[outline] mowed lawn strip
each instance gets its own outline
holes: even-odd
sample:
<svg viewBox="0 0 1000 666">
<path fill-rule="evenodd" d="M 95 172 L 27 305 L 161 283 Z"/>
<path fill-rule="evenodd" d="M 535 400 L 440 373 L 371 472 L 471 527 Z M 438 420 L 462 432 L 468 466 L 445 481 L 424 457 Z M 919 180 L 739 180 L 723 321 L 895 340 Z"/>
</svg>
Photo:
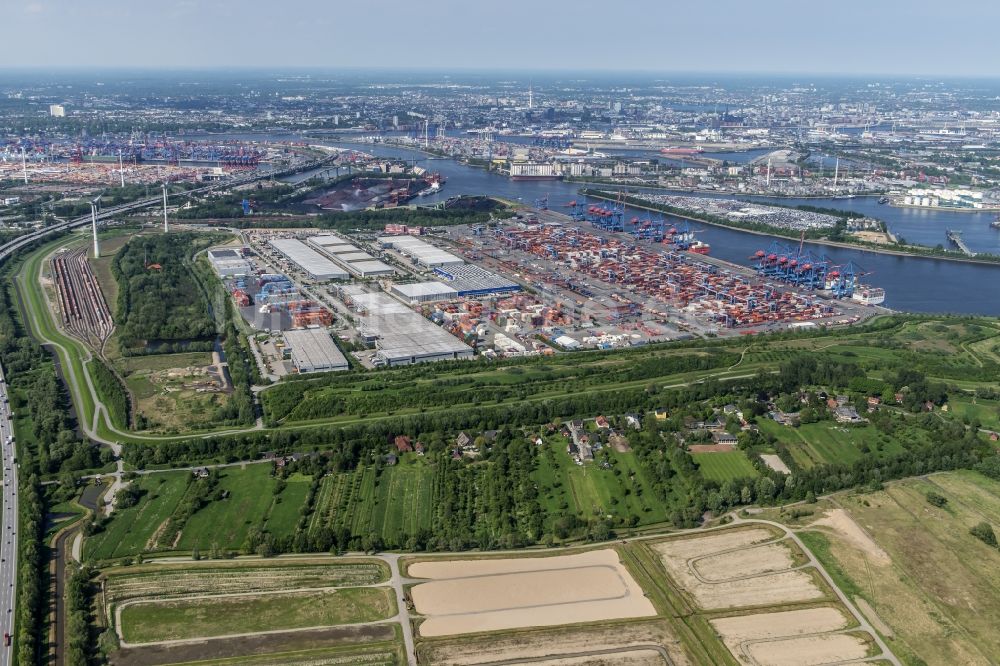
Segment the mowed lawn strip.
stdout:
<svg viewBox="0 0 1000 666">
<path fill-rule="evenodd" d="M 292 629 L 372 622 L 386 619 L 396 614 L 395 600 L 389 588 L 351 588 L 338 590 L 176 600 L 134 604 L 122 608 L 122 630 L 124 641 L 134 644 Z"/>
<path fill-rule="evenodd" d="M 759 474 L 741 450 L 698 453 L 690 454 L 698 465 L 702 476 L 706 479 L 721 482 L 741 478 L 754 478 Z"/>
</svg>

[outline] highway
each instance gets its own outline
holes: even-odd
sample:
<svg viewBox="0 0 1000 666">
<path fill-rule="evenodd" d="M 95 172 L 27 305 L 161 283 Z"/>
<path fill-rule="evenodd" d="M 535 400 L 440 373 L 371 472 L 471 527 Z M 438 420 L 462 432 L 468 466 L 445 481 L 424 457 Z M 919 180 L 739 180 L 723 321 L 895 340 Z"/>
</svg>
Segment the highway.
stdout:
<svg viewBox="0 0 1000 666">
<path fill-rule="evenodd" d="M 6 379 L 0 366 L 0 440 L 2 448 L 3 467 L 2 538 L 0 542 L 0 615 L 4 637 L 0 647 L 0 666 L 7 666 L 13 662 L 14 610 L 16 587 L 18 492 L 18 485 L 13 428 L 7 396 Z M 91 224 L 92 220 L 90 214 L 64 221 L 17 238 L 0 246 L 0 262 L 4 261 L 21 249 L 36 241 L 65 230 L 69 230 Z M 336 155 L 288 168 L 254 173 L 238 178 L 209 185 L 184 192 L 185 196 L 223 188 L 228 188 L 321 166 L 336 159 Z M 159 195 L 103 209 L 97 216 L 98 221 L 133 212 L 154 206 L 162 205 L 163 199 Z M 121 467 L 119 462 L 119 481 Z"/>
<path fill-rule="evenodd" d="M 10 407 L 8 400 L 6 380 L 0 367 L 0 440 L 2 440 L 2 456 L 3 462 L 2 541 L 0 541 L 0 619 L 4 636 L 3 643 L 0 647 L 0 666 L 6 666 L 12 663 L 12 647 L 9 643 L 14 635 L 14 604 L 16 588 L 17 533 L 18 515 L 18 482 L 13 429 Z"/>
</svg>

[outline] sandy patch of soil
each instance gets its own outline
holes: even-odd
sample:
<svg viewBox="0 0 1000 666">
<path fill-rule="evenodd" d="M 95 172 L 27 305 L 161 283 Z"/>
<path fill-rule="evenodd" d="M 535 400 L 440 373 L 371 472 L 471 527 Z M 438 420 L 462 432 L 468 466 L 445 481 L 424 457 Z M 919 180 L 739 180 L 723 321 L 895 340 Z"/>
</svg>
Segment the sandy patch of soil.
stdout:
<svg viewBox="0 0 1000 666">
<path fill-rule="evenodd" d="M 809 653 L 808 648 L 803 654 L 803 661 L 782 661 L 788 650 L 787 644 L 793 641 L 807 640 L 815 635 L 841 630 L 848 625 L 848 620 L 842 612 L 832 607 L 819 607 L 807 609 L 756 614 L 715 619 L 711 623 L 727 647 L 740 662 L 746 664 L 772 664 L 825 663 L 804 660 Z M 829 661 L 839 661 L 835 658 Z"/>
<path fill-rule="evenodd" d="M 758 530 L 743 530 L 725 531 L 708 536 L 664 541 L 653 546 L 659 553 L 664 566 L 678 584 L 691 595 L 702 608 L 714 609 L 777 604 L 823 598 L 824 594 L 809 573 L 797 570 L 791 571 L 792 557 L 788 547 L 779 543 L 769 547 L 754 546 L 762 541 L 774 538 L 771 532 L 762 528 Z M 723 556 L 721 551 L 731 551 Z"/>
<path fill-rule="evenodd" d="M 647 620 L 632 620 L 626 623 L 590 625 L 584 628 L 539 628 L 507 633 L 441 638 L 424 642 L 418 646 L 419 662 L 439 666 L 471 666 L 509 660 L 523 660 L 532 664 L 568 663 L 577 666 L 581 664 L 622 664 L 622 657 L 636 652 L 621 652 L 630 648 L 640 648 L 645 652 L 659 646 L 665 649 L 673 666 L 692 666 L 690 659 L 666 621 L 651 619 Z M 570 656 L 591 652 L 615 651 L 587 658 Z M 662 656 L 659 660 L 648 663 L 663 666 Z"/>
<path fill-rule="evenodd" d="M 760 456 L 763 461 L 770 469 L 787 475 L 791 475 L 791 471 L 778 455 L 774 454 L 760 454 Z"/>
<path fill-rule="evenodd" d="M 803 637 L 747 644 L 744 648 L 747 654 L 760 666 L 815 666 L 865 658 L 869 654 L 868 644 L 861 637 L 847 634 L 823 634 L 825 635 Z"/>
<path fill-rule="evenodd" d="M 845 510 L 837 508 L 826 511 L 824 517 L 811 523 L 806 527 L 821 526 L 829 527 L 834 530 L 853 546 L 863 552 L 872 564 L 887 566 L 891 563 L 891 558 L 853 519 Z"/>
<path fill-rule="evenodd" d="M 762 527 L 749 529 L 727 530 L 708 534 L 704 536 L 673 538 L 655 544 L 654 548 L 661 553 L 677 559 L 684 560 L 717 553 L 721 551 L 739 548 L 775 539 L 775 534 L 767 529 Z"/>
<path fill-rule="evenodd" d="M 409 566 L 410 576 L 433 579 L 413 587 L 411 593 L 417 612 L 427 616 L 418 629 L 423 636 L 440 636 L 524 627 L 545 626 L 621 618 L 652 616 L 656 611 L 638 585 L 620 562 L 614 549 L 603 549 L 572 555 L 541 558 L 517 558 L 492 560 L 459 560 L 422 562 Z"/>
<path fill-rule="evenodd" d="M 666 663 L 660 653 L 652 649 L 639 649 L 619 652 L 613 654 L 549 659 L 545 659 L 535 662 L 528 662 L 537 666 L 662 666 Z"/>
<path fill-rule="evenodd" d="M 794 566 L 792 554 L 785 542 L 750 547 L 735 551 L 707 556 L 691 561 L 691 566 L 699 577 L 708 582 L 719 582 L 767 573 L 786 571 Z"/>
</svg>

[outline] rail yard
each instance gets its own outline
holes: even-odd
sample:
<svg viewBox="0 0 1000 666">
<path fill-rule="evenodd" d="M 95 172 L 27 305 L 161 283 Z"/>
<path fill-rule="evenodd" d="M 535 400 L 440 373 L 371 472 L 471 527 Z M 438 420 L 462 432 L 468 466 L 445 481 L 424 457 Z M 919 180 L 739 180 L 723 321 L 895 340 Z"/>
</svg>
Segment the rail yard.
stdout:
<svg viewBox="0 0 1000 666">
<path fill-rule="evenodd" d="M 107 303 L 88 260 L 85 247 L 58 253 L 52 260 L 52 272 L 59 299 L 62 321 L 67 332 L 99 349 L 114 331 L 114 323 Z"/>
</svg>

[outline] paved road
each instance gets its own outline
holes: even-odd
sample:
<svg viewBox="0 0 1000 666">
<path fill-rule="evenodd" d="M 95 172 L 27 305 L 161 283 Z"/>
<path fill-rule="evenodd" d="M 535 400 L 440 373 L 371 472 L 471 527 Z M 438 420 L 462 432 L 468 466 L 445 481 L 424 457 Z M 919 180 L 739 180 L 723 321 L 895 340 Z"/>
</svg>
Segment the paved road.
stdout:
<svg viewBox="0 0 1000 666">
<path fill-rule="evenodd" d="M 14 605 L 17 582 L 16 578 L 18 505 L 18 482 L 12 422 L 7 393 L 7 387 L 2 368 L 0 368 L 0 441 L 2 445 L 3 473 L 2 532 L 0 543 L 0 622 L 5 637 L 0 647 L 0 666 L 6 666 L 12 663 L 12 647 L 4 645 L 7 641 L 6 635 L 14 636 Z"/>
</svg>

